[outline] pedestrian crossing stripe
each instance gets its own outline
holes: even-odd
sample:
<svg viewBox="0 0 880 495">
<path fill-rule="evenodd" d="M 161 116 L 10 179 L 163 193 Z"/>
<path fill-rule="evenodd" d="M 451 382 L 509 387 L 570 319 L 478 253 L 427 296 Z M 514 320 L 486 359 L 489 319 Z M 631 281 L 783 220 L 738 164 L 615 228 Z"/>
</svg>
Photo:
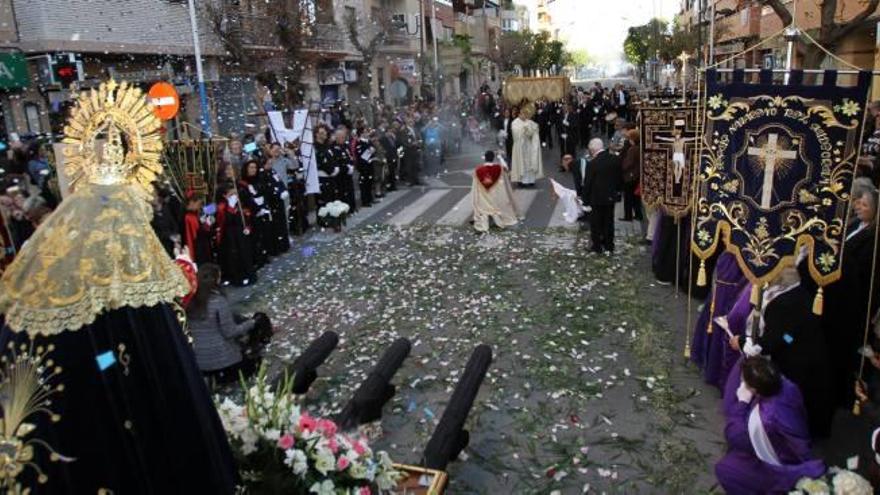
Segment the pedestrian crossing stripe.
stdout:
<svg viewBox="0 0 880 495">
<path fill-rule="evenodd" d="M 437 202 L 450 193 L 451 189 L 432 189 L 426 191 L 422 196 L 413 203 L 407 206 L 401 211 L 392 217 L 387 223 L 391 225 L 400 226 L 405 226 L 410 224 L 429 209 Z"/>
</svg>

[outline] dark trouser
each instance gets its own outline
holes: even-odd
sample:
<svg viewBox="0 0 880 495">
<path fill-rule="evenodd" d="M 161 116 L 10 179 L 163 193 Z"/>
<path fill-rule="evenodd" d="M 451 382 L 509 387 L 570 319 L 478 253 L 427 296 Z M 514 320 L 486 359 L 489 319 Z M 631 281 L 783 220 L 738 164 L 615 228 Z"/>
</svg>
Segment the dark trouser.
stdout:
<svg viewBox="0 0 880 495">
<path fill-rule="evenodd" d="M 305 192 L 305 185 L 303 181 L 297 180 L 289 185 L 290 198 L 289 225 L 290 231 L 297 235 L 302 235 L 309 226 L 308 219 L 308 211 Z"/>
<path fill-rule="evenodd" d="M 624 186 L 623 196 L 624 202 L 623 209 L 624 207 L 624 218 L 627 222 L 634 219 L 641 220 L 643 216 L 641 202 L 635 194 L 635 191 L 638 183 L 636 181 L 631 183 L 625 183 Z"/>
<path fill-rule="evenodd" d="M 353 213 L 357 211 L 357 206 L 355 198 L 355 188 L 353 175 L 348 174 L 347 171 L 342 171 L 335 177 L 336 181 L 338 200 L 348 204 L 350 209 L 349 214 Z"/>
<path fill-rule="evenodd" d="M 337 181 L 335 177 L 319 177 L 320 193 L 318 207 L 323 206 L 340 198 L 339 194 Z"/>
<path fill-rule="evenodd" d="M 400 161 L 399 157 L 395 157 L 387 160 L 386 179 L 386 185 L 389 190 L 397 190 L 397 183 L 400 165 Z"/>
<path fill-rule="evenodd" d="M 359 166 L 359 177 L 358 179 L 362 206 L 368 206 L 372 205 L 373 199 L 373 193 L 374 167 L 372 163 L 361 163 Z"/>
<path fill-rule="evenodd" d="M 590 221 L 592 244 L 592 250 L 595 252 L 607 251 L 614 252 L 614 204 L 610 205 L 605 205 L 593 206 Z"/>
</svg>

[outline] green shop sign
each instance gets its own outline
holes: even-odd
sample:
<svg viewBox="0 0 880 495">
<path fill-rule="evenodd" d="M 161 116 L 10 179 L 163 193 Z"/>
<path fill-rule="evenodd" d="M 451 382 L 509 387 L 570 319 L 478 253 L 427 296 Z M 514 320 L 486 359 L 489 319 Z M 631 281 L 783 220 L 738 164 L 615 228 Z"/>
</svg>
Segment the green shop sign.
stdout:
<svg viewBox="0 0 880 495">
<path fill-rule="evenodd" d="M 19 89 L 26 88 L 29 84 L 29 76 L 27 67 L 27 63 L 23 55 L 16 53 L 0 53 L 0 89 Z"/>
</svg>

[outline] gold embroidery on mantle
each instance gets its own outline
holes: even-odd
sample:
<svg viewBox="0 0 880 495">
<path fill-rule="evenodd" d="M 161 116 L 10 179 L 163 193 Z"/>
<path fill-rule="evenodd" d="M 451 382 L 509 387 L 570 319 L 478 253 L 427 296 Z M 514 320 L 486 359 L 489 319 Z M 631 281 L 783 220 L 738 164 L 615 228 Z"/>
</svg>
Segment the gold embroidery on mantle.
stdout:
<svg viewBox="0 0 880 495">
<path fill-rule="evenodd" d="M 172 302 L 189 291 L 185 276 L 169 257 L 151 228 L 152 209 L 146 200 L 159 165 L 162 143 L 158 134 L 159 125 L 140 90 L 110 81 L 79 97 L 66 131 L 65 142 L 75 145 L 76 155 L 68 157 L 69 171 L 76 185 L 74 191 L 40 226 L 0 279 L 0 314 L 5 314 L 6 322 L 13 330 L 26 332 L 30 335 L 51 335 L 89 325 L 101 312 L 126 306 L 140 307 Z M 105 135 L 106 143 L 100 156 L 95 149 L 95 141 Z"/>
<path fill-rule="evenodd" d="M 54 345 L 33 347 L 33 343 L 20 345 L 17 349 L 12 342 L 8 345 L 9 353 L 0 358 L 0 406 L 4 415 L 0 422 L 0 487 L 8 493 L 29 493 L 29 488 L 23 488 L 17 478 L 27 469 L 35 470 L 37 482 L 42 484 L 48 481 L 46 474 L 35 462 L 36 448 L 47 449 L 50 462 L 69 462 L 73 459 L 60 454 L 44 441 L 30 435 L 37 427 L 31 422 L 37 414 L 46 414 L 53 423 L 59 421 L 60 417 L 49 409 L 53 394 L 64 392 L 63 384 L 51 384 L 63 370 L 55 364 L 49 355 L 54 349 Z"/>
</svg>

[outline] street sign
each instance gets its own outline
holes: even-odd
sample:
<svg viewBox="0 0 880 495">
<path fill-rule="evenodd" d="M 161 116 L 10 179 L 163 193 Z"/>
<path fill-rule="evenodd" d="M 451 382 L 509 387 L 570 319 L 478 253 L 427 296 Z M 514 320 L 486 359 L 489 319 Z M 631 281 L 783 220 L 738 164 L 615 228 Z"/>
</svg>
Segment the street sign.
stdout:
<svg viewBox="0 0 880 495">
<path fill-rule="evenodd" d="M 172 84 L 165 82 L 157 82 L 151 86 L 148 92 L 148 98 L 154 107 L 153 112 L 160 120 L 170 120 L 176 116 L 180 107 L 180 98 L 175 88 Z"/>
<path fill-rule="evenodd" d="M 26 88 L 29 84 L 29 76 L 27 67 L 27 63 L 23 55 L 16 53 L 0 53 L 0 89 L 21 89 Z"/>
</svg>

